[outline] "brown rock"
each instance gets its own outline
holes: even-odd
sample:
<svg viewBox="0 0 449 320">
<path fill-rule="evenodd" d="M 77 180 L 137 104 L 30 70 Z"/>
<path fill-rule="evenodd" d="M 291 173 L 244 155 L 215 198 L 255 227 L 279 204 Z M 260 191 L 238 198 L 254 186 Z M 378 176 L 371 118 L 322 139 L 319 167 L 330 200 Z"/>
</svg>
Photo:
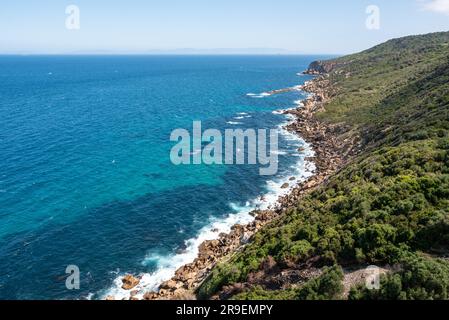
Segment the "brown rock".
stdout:
<svg viewBox="0 0 449 320">
<path fill-rule="evenodd" d="M 126 290 L 130 290 L 137 286 L 139 284 L 140 280 L 137 278 L 131 275 L 126 275 L 122 280 L 123 285 L 122 286 L 123 289 Z"/>
<path fill-rule="evenodd" d="M 153 300 L 157 298 L 158 297 L 157 293 L 152 292 L 148 292 L 144 294 L 143 299 L 146 300 Z"/>
<path fill-rule="evenodd" d="M 233 231 L 243 231 L 244 227 L 244 226 L 237 224 L 231 227 L 232 232 Z"/>
<path fill-rule="evenodd" d="M 183 289 L 177 289 L 173 294 L 172 300 L 196 300 L 196 297 L 191 291 Z"/>
<path fill-rule="evenodd" d="M 281 187 L 281 189 L 286 189 L 290 186 L 289 185 L 288 183 L 284 183 Z"/>
<path fill-rule="evenodd" d="M 199 247 L 199 258 L 202 259 L 206 258 L 214 254 L 218 249 L 220 245 L 220 241 L 218 240 L 212 240 L 210 241 L 204 241 Z"/>
<path fill-rule="evenodd" d="M 177 288 L 178 287 L 178 283 L 175 281 L 171 279 L 169 280 L 164 282 L 160 285 L 160 289 L 172 290 Z"/>
<path fill-rule="evenodd" d="M 183 268 L 178 269 L 175 274 L 176 278 L 182 281 L 187 281 L 185 280 L 191 279 L 195 277 L 196 273 L 190 269 L 185 267 L 181 267 Z"/>
</svg>

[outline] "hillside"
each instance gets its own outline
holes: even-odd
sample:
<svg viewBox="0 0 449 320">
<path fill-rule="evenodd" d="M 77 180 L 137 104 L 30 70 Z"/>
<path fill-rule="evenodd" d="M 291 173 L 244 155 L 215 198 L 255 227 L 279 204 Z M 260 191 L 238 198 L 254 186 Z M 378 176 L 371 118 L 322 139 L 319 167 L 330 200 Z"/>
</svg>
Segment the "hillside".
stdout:
<svg viewBox="0 0 449 320">
<path fill-rule="evenodd" d="M 216 266 L 197 292 L 199 298 L 249 299 L 449 299 L 449 142 L 449 33 L 447 32 L 391 40 L 366 51 L 333 60 L 313 63 L 307 72 L 320 75 L 304 88 L 317 94 L 313 101 L 316 105 L 314 119 L 327 128 L 326 135 L 334 137 L 352 151 L 339 169 L 318 187 L 302 196 L 293 206 L 256 234 L 248 245 L 227 260 Z M 373 264 L 386 269 L 380 290 L 368 290 L 356 283 L 344 293 L 343 279 L 347 279 L 349 274 Z"/>
</svg>

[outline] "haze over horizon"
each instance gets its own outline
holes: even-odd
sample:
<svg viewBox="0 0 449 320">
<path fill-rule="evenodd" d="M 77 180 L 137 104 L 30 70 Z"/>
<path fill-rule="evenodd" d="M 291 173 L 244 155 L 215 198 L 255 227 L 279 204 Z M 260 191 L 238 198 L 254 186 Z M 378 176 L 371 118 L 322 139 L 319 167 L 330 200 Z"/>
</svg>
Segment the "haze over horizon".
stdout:
<svg viewBox="0 0 449 320">
<path fill-rule="evenodd" d="M 104 0 L 93 1 L 81 0 L 62 1 L 52 0 L 43 0 L 38 3 L 29 1 L 2 3 L 0 15 L 0 54 L 177 54 L 344 54 L 363 50 L 392 38 L 409 35 L 449 30 L 449 0 L 399 0 L 395 1 L 379 0 L 349 0 L 342 3 L 326 0 L 312 2 L 297 0 L 260 1 L 248 0 L 243 3 L 236 0 L 210 3 L 204 0 L 183 1 L 179 0 L 155 1 L 132 0 L 113 4 Z M 79 10 L 80 29 L 74 30 L 66 29 L 66 7 L 74 4 Z M 379 10 L 379 28 L 370 29 L 365 24 L 371 13 L 366 9 L 374 4 Z"/>
</svg>

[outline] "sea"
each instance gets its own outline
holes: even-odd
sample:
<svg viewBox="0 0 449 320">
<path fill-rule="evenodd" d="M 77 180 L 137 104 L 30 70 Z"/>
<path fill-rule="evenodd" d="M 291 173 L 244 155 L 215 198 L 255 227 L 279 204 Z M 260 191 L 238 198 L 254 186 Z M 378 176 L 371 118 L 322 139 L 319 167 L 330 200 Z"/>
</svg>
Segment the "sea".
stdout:
<svg viewBox="0 0 449 320">
<path fill-rule="evenodd" d="M 201 241 L 217 238 L 221 232 L 229 232 L 232 225 L 248 223 L 254 218 L 249 214 L 253 209 L 272 207 L 279 196 L 289 191 L 280 187 L 293 176 L 300 180 L 310 176 L 315 168 L 304 159 L 313 152 L 303 140 L 283 128 L 291 119 L 278 111 L 298 107 L 307 94 L 299 90 L 272 95 L 268 91 L 301 85 L 312 77 L 300 74 L 313 61 L 326 56 L 266 55 L 191 56 L 173 55 L 162 56 L 142 55 L 118 56 L 109 55 L 47 56 L 0 56 L 0 299 L 102 299 L 108 295 L 126 299 L 130 293 L 121 289 L 121 277 L 127 273 L 143 277 L 137 289 L 141 293 L 157 289 L 160 284 L 171 277 L 177 268 L 195 259 Z M 262 176 L 259 171 L 260 165 L 226 165 L 222 164 L 174 165 L 170 159 L 170 151 L 176 143 L 169 139 L 173 130 L 181 128 L 191 131 L 193 121 L 201 121 L 203 129 L 275 129 L 279 131 L 278 172 L 272 176 Z M 79 289 L 66 286 L 68 265 L 79 269 Z"/>
</svg>

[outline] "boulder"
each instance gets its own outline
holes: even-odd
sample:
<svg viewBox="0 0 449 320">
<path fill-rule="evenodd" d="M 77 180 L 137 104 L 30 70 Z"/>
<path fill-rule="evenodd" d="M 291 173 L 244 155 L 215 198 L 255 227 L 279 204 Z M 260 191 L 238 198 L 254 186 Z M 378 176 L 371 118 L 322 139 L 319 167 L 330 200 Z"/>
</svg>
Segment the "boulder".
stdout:
<svg viewBox="0 0 449 320">
<path fill-rule="evenodd" d="M 137 278 L 131 275 L 125 275 L 127 276 L 123 277 L 122 282 L 123 283 L 122 288 L 125 290 L 130 290 L 137 286 L 139 284 L 140 280 Z"/>
<path fill-rule="evenodd" d="M 146 300 L 154 300 L 158 297 L 157 293 L 152 292 L 148 292 L 144 294 L 143 299 Z"/>
<path fill-rule="evenodd" d="M 181 283 L 181 285 L 176 281 L 170 279 L 170 280 L 164 282 L 160 285 L 160 289 L 171 290 L 173 290 L 178 288 L 183 285 Z"/>
<path fill-rule="evenodd" d="M 172 300 L 196 300 L 196 298 L 195 294 L 192 293 L 192 291 L 183 289 L 177 289 L 173 294 Z"/>
</svg>

